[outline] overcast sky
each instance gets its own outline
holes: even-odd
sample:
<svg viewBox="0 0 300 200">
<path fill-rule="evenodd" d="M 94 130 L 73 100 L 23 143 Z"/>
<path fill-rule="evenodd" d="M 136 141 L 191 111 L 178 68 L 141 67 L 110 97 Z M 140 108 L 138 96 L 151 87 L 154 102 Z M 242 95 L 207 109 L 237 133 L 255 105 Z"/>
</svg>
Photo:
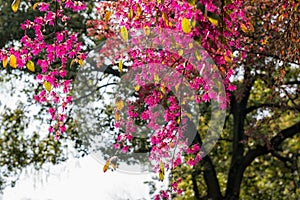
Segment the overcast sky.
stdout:
<svg viewBox="0 0 300 200">
<path fill-rule="evenodd" d="M 110 200 L 133 199 L 135 200 L 144 198 L 145 199 L 150 199 L 148 185 L 144 184 L 143 182 L 152 178 L 148 175 L 132 175 L 116 172 L 108 171 L 104 174 L 102 170 L 102 165 L 90 156 L 78 159 L 71 159 L 65 163 L 51 167 L 51 174 L 46 181 L 46 173 L 41 173 L 40 175 L 36 175 L 32 172 L 22 175 L 21 179 L 14 188 L 7 188 L 4 192 L 3 200 L 80 200 L 84 199 L 91 200 Z"/>
</svg>

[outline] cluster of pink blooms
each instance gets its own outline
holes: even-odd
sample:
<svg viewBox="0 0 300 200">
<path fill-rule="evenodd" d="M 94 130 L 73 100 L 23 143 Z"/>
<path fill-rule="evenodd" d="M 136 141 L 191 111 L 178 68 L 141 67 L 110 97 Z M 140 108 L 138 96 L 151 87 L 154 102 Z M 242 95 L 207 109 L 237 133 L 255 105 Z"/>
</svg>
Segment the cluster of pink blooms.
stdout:
<svg viewBox="0 0 300 200">
<path fill-rule="evenodd" d="M 102 13 L 107 7 L 114 12 L 116 17 L 113 21 L 107 20 L 96 20 L 90 22 L 93 36 L 110 38 L 113 34 L 103 30 L 103 28 L 112 27 L 114 22 L 130 31 L 145 29 L 145 33 L 148 28 L 156 33 L 160 33 L 157 43 L 165 47 L 169 45 L 170 38 L 161 36 L 164 35 L 158 30 L 166 31 L 166 29 L 186 34 L 192 38 L 197 38 L 202 47 L 212 58 L 216 66 L 206 64 L 206 75 L 200 74 L 198 66 L 193 66 L 193 60 L 180 59 L 182 53 L 171 53 L 167 51 L 157 51 L 157 49 L 127 48 L 130 59 L 133 63 L 129 70 L 133 74 L 137 74 L 134 78 L 134 84 L 140 86 L 138 92 L 138 99 L 133 101 L 127 101 L 127 117 L 116 122 L 116 126 L 125 129 L 125 133 L 120 134 L 116 147 L 130 149 L 131 134 L 136 131 L 135 122 L 142 120 L 155 132 L 150 138 L 151 150 L 149 158 L 157 163 L 154 170 L 159 171 L 160 160 L 173 157 L 163 164 L 166 169 L 171 169 L 182 164 L 182 151 L 189 155 L 186 164 L 194 167 L 201 159 L 200 147 L 196 144 L 191 147 L 186 147 L 184 138 L 185 124 L 188 119 L 188 115 L 183 109 L 181 104 L 171 92 L 182 76 L 187 81 L 189 88 L 195 92 L 194 99 L 196 103 L 215 101 L 219 101 L 221 109 L 226 109 L 231 92 L 237 88 L 228 81 L 233 74 L 234 63 L 238 59 L 233 56 L 232 49 L 239 49 L 241 45 L 239 34 L 241 24 L 247 27 L 248 18 L 244 14 L 242 1 L 237 0 L 223 7 L 223 12 L 229 13 L 227 18 L 224 17 L 223 22 L 208 18 L 206 13 L 200 10 L 194 5 L 182 0 L 176 1 L 171 0 L 157 1 L 133 0 L 122 0 L 101 8 Z M 222 10 L 216 6 L 216 1 L 201 0 L 197 3 L 204 5 L 206 12 L 212 12 L 220 16 Z M 218 74 L 221 74 L 222 83 L 226 90 L 224 96 L 220 96 L 213 88 L 215 87 L 214 80 Z M 164 124 L 159 124 L 157 120 L 160 113 L 154 109 L 161 104 L 164 108 L 163 114 Z M 191 23 L 191 31 L 187 33 L 183 30 L 181 21 L 188 19 Z M 167 66 L 177 71 L 171 76 L 165 76 L 164 71 Z M 155 199 L 169 199 L 168 191 L 162 191 Z M 174 38 L 179 46 L 188 43 L 184 38 Z M 179 194 L 183 191 L 177 187 L 178 183 L 174 181 L 172 191 Z M 130 43 L 137 43 L 138 39 L 134 36 Z M 173 146 L 177 146 L 176 155 L 172 156 L 175 151 Z M 208 73 L 212 70 L 216 73 Z"/>
<path fill-rule="evenodd" d="M 58 3 L 58 9 L 50 3 L 39 2 L 36 6 L 37 9 L 45 15 L 36 17 L 33 21 L 27 20 L 21 24 L 21 29 L 24 30 L 24 35 L 20 41 L 22 46 L 18 51 L 13 48 L 0 51 L 0 61 L 6 59 L 12 55 L 16 56 L 16 66 L 21 69 L 26 67 L 26 63 L 33 59 L 37 59 L 36 65 L 41 68 L 41 72 L 36 77 L 39 83 L 43 84 L 45 83 L 49 84 L 35 96 L 34 99 L 41 104 L 52 104 L 53 106 L 48 111 L 51 116 L 51 124 L 48 131 L 55 133 L 55 138 L 58 139 L 60 135 L 66 131 L 65 121 L 67 117 L 67 108 L 72 102 L 72 96 L 68 95 L 71 84 L 71 80 L 66 80 L 67 72 L 66 68 L 71 59 L 72 60 L 78 61 L 79 59 L 84 60 L 86 56 L 81 50 L 82 44 L 78 41 L 77 34 L 59 26 L 58 24 L 62 24 L 67 27 L 68 21 L 72 19 L 64 14 L 64 9 L 70 9 L 75 12 L 86 9 L 85 3 L 81 1 L 64 0 L 66 1 L 55 0 L 58 2 L 53 1 L 52 4 Z M 35 34 L 34 39 L 27 34 L 29 30 L 33 30 Z M 52 29 L 49 33 L 49 28 L 51 29 L 52 26 Z"/>
<path fill-rule="evenodd" d="M 88 34 L 96 39 L 104 38 L 108 39 L 116 35 L 120 27 L 123 27 L 123 38 L 127 43 L 128 37 L 126 31 L 145 30 L 146 35 L 150 35 L 149 31 L 170 30 L 181 34 L 169 39 L 168 34 L 161 33 L 159 38 L 154 38 L 153 42 L 157 46 L 162 45 L 168 49 L 173 49 L 176 53 L 157 49 L 127 48 L 127 55 L 133 63 L 129 70 L 135 74 L 133 85 L 140 86 L 136 90 L 137 100 L 125 100 L 127 105 L 125 114 L 129 117 L 117 120 L 115 124 L 117 128 L 124 128 L 125 133 L 117 135 L 116 148 L 121 148 L 123 152 L 129 152 L 133 134 L 136 130 L 136 121 L 142 121 L 155 132 L 150 138 L 151 147 L 150 159 L 157 163 L 154 170 L 158 172 L 162 158 L 170 160 L 164 163 L 165 169 L 171 169 L 183 164 L 182 151 L 188 154 L 187 164 L 193 167 L 201 160 L 201 150 L 198 144 L 188 147 L 185 138 L 186 124 L 189 119 L 189 113 L 183 106 L 184 102 L 191 101 L 191 97 L 180 93 L 182 87 L 188 87 L 193 93 L 193 101 L 197 103 L 219 101 L 221 109 L 225 109 L 229 100 L 229 92 L 235 90 L 235 86 L 230 83 L 229 79 L 234 74 L 233 67 L 236 59 L 233 55 L 232 49 L 239 49 L 241 45 L 238 33 L 241 26 L 249 28 L 248 20 L 244 13 L 242 0 L 236 0 L 224 6 L 222 12 L 228 13 L 221 20 L 208 18 L 207 11 L 221 16 L 221 9 L 217 4 L 218 0 L 200 0 L 196 3 L 205 6 L 205 11 L 199 9 L 198 5 L 191 4 L 184 0 L 166 0 L 162 1 L 134 0 L 121 0 L 116 2 L 100 2 L 98 12 L 102 15 L 101 19 L 88 21 Z M 33 21 L 26 20 L 21 26 L 25 33 L 21 40 L 22 47 L 18 50 L 11 48 L 0 51 L 0 60 L 2 61 L 14 54 L 17 67 L 22 69 L 33 58 L 37 59 L 36 63 L 42 70 L 35 78 L 45 87 L 33 99 L 42 104 L 54 104 L 48 111 L 51 117 L 51 123 L 49 131 L 54 133 L 57 139 L 66 129 L 67 108 L 72 102 L 72 98 L 69 94 L 72 80 L 67 80 L 67 65 L 71 62 L 81 63 L 86 58 L 86 54 L 82 52 L 82 44 L 78 41 L 77 34 L 67 29 L 70 17 L 64 14 L 64 9 L 70 9 L 75 12 L 83 10 L 87 7 L 83 1 L 65 0 L 53 0 L 52 3 L 38 3 L 37 8 L 45 15 L 36 17 Z M 191 59 L 182 59 L 183 55 L 189 55 L 199 47 L 191 45 L 190 50 L 181 51 L 180 47 L 191 43 L 194 38 L 197 44 L 201 44 L 201 50 Z M 225 94 L 220 96 L 215 89 L 216 85 L 213 81 L 219 78 L 222 80 L 225 90 Z M 154 199 L 170 199 L 169 191 L 162 191 Z M 178 186 L 178 181 L 171 183 L 173 191 L 181 195 L 182 191 Z M 164 123 L 158 122 L 160 112 L 155 108 L 160 104 L 164 109 L 162 118 Z M 33 30 L 35 34 L 34 39 L 27 35 L 27 30 Z M 215 64 L 204 63 L 208 58 L 208 54 L 213 60 Z M 123 57 L 110 52 L 110 56 L 115 56 L 114 61 Z M 135 44 L 140 42 L 137 35 L 131 42 Z M 203 66 L 194 66 L 200 59 Z M 172 39 L 176 41 L 177 47 L 173 47 Z M 181 38 L 181 35 L 187 35 L 189 39 Z M 177 81 L 182 79 L 188 83 Z M 172 75 L 167 75 L 171 69 Z M 53 29 L 49 33 L 49 26 Z"/>
</svg>

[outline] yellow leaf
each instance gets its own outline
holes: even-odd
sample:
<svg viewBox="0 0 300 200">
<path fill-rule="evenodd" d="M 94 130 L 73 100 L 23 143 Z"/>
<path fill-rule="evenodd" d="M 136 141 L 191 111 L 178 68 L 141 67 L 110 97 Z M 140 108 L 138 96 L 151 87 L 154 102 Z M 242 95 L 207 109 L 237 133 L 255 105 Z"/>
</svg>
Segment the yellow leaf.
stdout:
<svg viewBox="0 0 300 200">
<path fill-rule="evenodd" d="M 160 80 L 159 76 L 155 73 L 154 76 L 154 80 L 156 84 L 158 84 Z"/>
<path fill-rule="evenodd" d="M 118 110 L 122 110 L 124 106 L 124 104 L 123 100 L 118 100 L 116 103 L 116 109 Z"/>
<path fill-rule="evenodd" d="M 73 58 L 70 64 L 70 69 L 72 67 L 75 62 L 75 58 L 74 60 Z"/>
<path fill-rule="evenodd" d="M 150 28 L 148 26 L 144 26 L 144 32 L 146 35 L 147 36 L 151 35 L 150 34 Z"/>
<path fill-rule="evenodd" d="M 196 50 L 195 53 L 195 55 L 198 61 L 200 61 L 202 58 L 202 56 L 200 52 Z"/>
<path fill-rule="evenodd" d="M 131 7 L 130 10 L 128 14 L 128 18 L 131 19 L 133 16 L 133 9 Z"/>
<path fill-rule="evenodd" d="M 208 20 L 213 24 L 216 26 L 218 26 L 218 20 L 208 17 Z"/>
<path fill-rule="evenodd" d="M 183 18 L 181 23 L 183 32 L 188 34 L 189 32 L 190 34 L 191 30 L 190 22 L 187 18 Z"/>
<path fill-rule="evenodd" d="M 103 172 L 105 173 L 108 169 L 110 164 L 110 159 L 108 159 L 105 164 L 103 168 Z"/>
<path fill-rule="evenodd" d="M 120 59 L 118 66 L 119 72 L 122 73 L 123 67 L 122 59 L 121 61 Z"/>
<path fill-rule="evenodd" d="M 44 84 L 43 84 L 45 89 L 49 92 L 51 91 L 52 87 L 51 83 L 50 83 L 46 81 L 45 80 Z"/>
<path fill-rule="evenodd" d="M 110 11 L 106 11 L 105 14 L 105 22 L 108 22 L 111 16 L 111 12 Z"/>
<path fill-rule="evenodd" d="M 254 32 L 255 30 L 253 25 L 250 21 L 248 24 L 249 24 L 251 32 Z"/>
<path fill-rule="evenodd" d="M 126 43 L 128 40 L 128 32 L 126 28 L 127 27 L 122 26 L 124 27 L 121 27 L 121 36 Z"/>
<path fill-rule="evenodd" d="M 119 112 L 115 112 L 114 116 L 116 121 L 120 121 L 121 120 L 121 116 Z"/>
<path fill-rule="evenodd" d="M 35 3 L 32 8 L 34 9 L 32 10 L 36 10 L 37 6 L 41 3 L 39 2 L 37 3 Z"/>
<path fill-rule="evenodd" d="M 178 51 L 178 55 L 181 56 L 182 56 L 184 52 L 183 49 L 181 49 Z"/>
<path fill-rule="evenodd" d="M 165 84 L 161 84 L 161 90 L 163 94 L 165 94 L 167 90 L 167 86 L 166 88 Z"/>
<path fill-rule="evenodd" d="M 243 24 L 241 24 L 241 30 L 246 33 L 247 31 L 248 33 L 248 28 Z"/>
<path fill-rule="evenodd" d="M 162 18 L 166 23 L 168 21 L 168 17 L 167 17 L 166 13 L 162 13 Z"/>
<path fill-rule="evenodd" d="M 134 88 L 134 90 L 138 92 L 140 89 L 140 85 L 136 85 Z"/>
<path fill-rule="evenodd" d="M 84 61 L 81 59 L 80 60 L 79 58 L 78 63 L 82 68 L 84 65 Z"/>
<path fill-rule="evenodd" d="M 194 18 L 192 21 L 192 26 L 195 27 L 196 25 L 196 20 Z"/>
<path fill-rule="evenodd" d="M 29 60 L 26 64 L 27 69 L 30 71 L 35 72 L 35 66 L 33 61 Z"/>
<path fill-rule="evenodd" d="M 141 6 L 138 4 L 136 4 L 136 7 L 137 17 L 140 17 L 142 12 Z"/>
<path fill-rule="evenodd" d="M 15 14 L 16 13 L 19 7 L 20 3 L 21 0 L 14 0 L 12 4 L 11 5 L 12 10 Z"/>
<path fill-rule="evenodd" d="M 180 84 L 179 82 L 175 87 L 176 92 L 178 92 L 178 91 Z"/>
<path fill-rule="evenodd" d="M 231 58 L 225 55 L 224 58 L 227 63 L 232 63 L 232 62 Z"/>
<path fill-rule="evenodd" d="M 161 160 L 160 163 L 159 176 L 159 180 L 162 181 L 164 180 L 165 171 L 164 170 L 164 164 Z"/>
<path fill-rule="evenodd" d="M 15 56 L 13 55 L 11 55 L 10 58 L 10 66 L 14 68 L 18 67 L 17 66 L 17 61 Z"/>
<path fill-rule="evenodd" d="M 2 62 L 4 63 L 2 63 L 4 68 L 6 68 L 6 67 L 8 63 L 8 58 L 9 57 L 5 56 Z"/>
</svg>

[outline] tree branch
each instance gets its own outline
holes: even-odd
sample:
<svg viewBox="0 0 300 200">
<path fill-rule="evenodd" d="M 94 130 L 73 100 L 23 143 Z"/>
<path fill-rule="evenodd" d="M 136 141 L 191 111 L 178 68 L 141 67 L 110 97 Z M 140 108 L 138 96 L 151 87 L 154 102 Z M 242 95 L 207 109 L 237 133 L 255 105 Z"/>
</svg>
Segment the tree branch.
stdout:
<svg viewBox="0 0 300 200">
<path fill-rule="evenodd" d="M 257 109 L 265 107 L 273 107 L 282 109 L 284 108 L 286 110 L 293 110 L 300 111 L 300 105 L 297 107 L 295 107 L 283 105 L 272 103 L 262 103 L 264 104 L 254 105 L 256 106 L 251 106 L 246 109 L 246 113 L 249 113 Z"/>
<path fill-rule="evenodd" d="M 263 146 L 260 145 L 256 147 L 256 148 L 249 151 L 248 152 L 244 158 L 242 163 L 238 171 L 239 171 L 242 175 L 245 170 L 252 162 L 255 158 L 259 156 L 264 155 L 271 152 L 275 150 L 279 150 L 279 146 L 285 139 L 290 138 L 297 134 L 298 133 L 300 133 L 300 122 L 297 123 L 293 125 L 288 128 L 284 129 L 271 139 L 270 142 L 271 147 L 267 144 L 266 144 Z"/>
</svg>

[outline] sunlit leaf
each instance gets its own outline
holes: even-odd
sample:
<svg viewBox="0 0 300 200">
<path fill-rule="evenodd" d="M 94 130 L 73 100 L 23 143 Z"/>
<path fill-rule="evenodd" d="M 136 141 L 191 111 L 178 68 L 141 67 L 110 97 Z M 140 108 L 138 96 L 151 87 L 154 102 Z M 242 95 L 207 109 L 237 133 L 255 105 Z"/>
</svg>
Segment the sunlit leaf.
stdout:
<svg viewBox="0 0 300 200">
<path fill-rule="evenodd" d="M 159 76 L 155 73 L 154 76 L 154 80 L 156 84 L 158 84 L 160 80 Z"/>
<path fill-rule="evenodd" d="M 12 4 L 11 5 L 12 10 L 15 14 L 17 12 L 19 7 L 20 3 L 21 0 L 14 0 Z"/>
<path fill-rule="evenodd" d="M 184 52 L 183 49 L 179 49 L 181 50 L 178 50 L 178 55 L 181 56 L 182 56 Z"/>
<path fill-rule="evenodd" d="M 9 57 L 5 56 L 2 62 L 3 67 L 6 68 L 8 63 L 8 58 Z"/>
<path fill-rule="evenodd" d="M 130 10 L 128 14 L 128 18 L 131 19 L 133 16 L 133 9 L 131 7 Z"/>
<path fill-rule="evenodd" d="M 135 91 L 139 91 L 140 89 L 140 85 L 136 85 L 134 88 Z"/>
<path fill-rule="evenodd" d="M 246 33 L 247 31 L 248 33 L 248 28 L 244 25 L 246 24 L 241 24 L 241 30 Z"/>
<path fill-rule="evenodd" d="M 120 60 L 118 66 L 119 72 L 122 73 L 123 69 L 123 64 L 122 60 Z"/>
<path fill-rule="evenodd" d="M 111 12 L 110 11 L 106 11 L 105 14 L 105 18 L 104 16 L 105 22 L 108 22 L 111 16 Z"/>
<path fill-rule="evenodd" d="M 45 89 L 49 92 L 51 91 L 52 87 L 51 83 L 50 83 L 47 81 L 45 81 L 44 84 L 43 84 Z"/>
<path fill-rule="evenodd" d="M 120 121 L 121 120 L 121 116 L 119 112 L 117 110 L 114 115 L 114 117 L 116 121 Z"/>
<path fill-rule="evenodd" d="M 137 17 L 140 17 L 142 12 L 141 6 L 138 4 L 136 4 L 136 7 Z"/>
<path fill-rule="evenodd" d="M 70 64 L 70 68 L 73 66 L 76 61 L 74 60 L 76 59 L 72 59 L 71 63 Z"/>
<path fill-rule="evenodd" d="M 110 163 L 110 159 L 108 159 L 105 164 L 103 168 L 103 172 L 105 173 L 109 168 Z"/>
<path fill-rule="evenodd" d="M 123 100 L 120 100 L 116 101 L 116 109 L 118 110 L 122 110 L 124 108 L 124 104 Z"/>
<path fill-rule="evenodd" d="M 210 22 L 216 26 L 218 26 L 218 20 L 214 19 L 210 17 L 208 17 L 208 19 Z"/>
<path fill-rule="evenodd" d="M 81 59 L 80 60 L 79 58 L 78 63 L 82 68 L 84 65 L 84 61 Z"/>
<path fill-rule="evenodd" d="M 33 61 L 29 60 L 26 64 L 27 69 L 30 71 L 35 72 L 35 66 Z"/>
<path fill-rule="evenodd" d="M 144 31 L 145 35 L 149 36 L 150 34 L 150 28 L 148 26 L 144 26 Z"/>
<path fill-rule="evenodd" d="M 17 61 L 15 56 L 13 55 L 11 55 L 10 58 L 10 66 L 14 68 L 18 67 L 17 66 Z"/>
<path fill-rule="evenodd" d="M 122 39 L 126 42 L 128 41 L 128 32 L 126 28 L 127 27 L 122 26 L 124 27 L 121 27 L 121 35 Z"/>
<path fill-rule="evenodd" d="M 202 58 L 202 56 L 200 52 L 196 50 L 195 53 L 196 58 L 199 62 Z"/>
<path fill-rule="evenodd" d="M 36 10 L 37 6 L 41 3 L 39 2 L 38 2 L 34 4 L 32 8 L 34 10 Z"/>
<path fill-rule="evenodd" d="M 160 163 L 159 176 L 159 180 L 162 181 L 164 180 L 165 172 L 164 168 L 164 164 L 161 160 Z"/>
<path fill-rule="evenodd" d="M 189 32 L 190 34 L 191 30 L 190 22 L 187 18 L 183 18 L 181 23 L 183 32 L 188 34 Z"/>
<path fill-rule="evenodd" d="M 227 63 L 232 63 L 232 62 L 231 58 L 225 55 L 224 58 Z"/>
</svg>

